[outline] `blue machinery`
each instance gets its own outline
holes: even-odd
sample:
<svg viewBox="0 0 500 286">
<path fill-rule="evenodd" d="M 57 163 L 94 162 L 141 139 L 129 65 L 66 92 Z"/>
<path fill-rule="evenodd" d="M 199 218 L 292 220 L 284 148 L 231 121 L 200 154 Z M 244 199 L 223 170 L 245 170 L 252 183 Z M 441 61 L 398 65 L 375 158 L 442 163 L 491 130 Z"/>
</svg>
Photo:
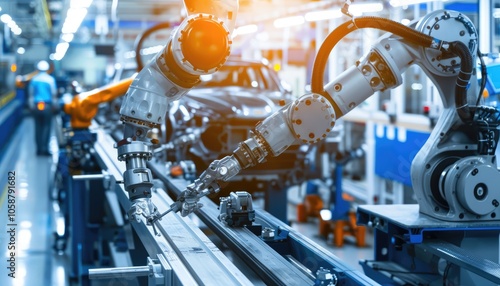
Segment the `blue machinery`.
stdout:
<svg viewBox="0 0 500 286">
<path fill-rule="evenodd" d="M 500 226 L 495 222 L 474 223 L 466 222 L 456 222 L 452 223 L 435 219 L 419 213 L 418 205 L 374 205 L 358 207 L 358 223 L 374 227 L 375 231 L 375 244 L 374 261 L 360 261 L 366 274 L 381 284 L 388 285 L 500 285 L 500 264 L 493 261 L 499 261 L 499 238 Z"/>
</svg>

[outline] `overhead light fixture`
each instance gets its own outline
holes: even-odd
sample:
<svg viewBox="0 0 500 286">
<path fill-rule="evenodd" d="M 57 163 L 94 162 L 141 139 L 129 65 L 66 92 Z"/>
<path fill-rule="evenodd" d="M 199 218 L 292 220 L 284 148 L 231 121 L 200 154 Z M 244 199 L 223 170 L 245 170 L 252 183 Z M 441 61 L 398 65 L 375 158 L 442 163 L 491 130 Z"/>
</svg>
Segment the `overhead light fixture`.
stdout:
<svg viewBox="0 0 500 286">
<path fill-rule="evenodd" d="M 368 2 L 366 3 L 358 3 L 350 5 L 349 10 L 349 12 L 353 14 L 355 16 L 359 16 L 363 14 L 364 13 L 373 13 L 382 11 L 384 7 L 382 3 L 378 2 Z"/>
<path fill-rule="evenodd" d="M 74 34 L 70 33 L 66 34 L 61 34 L 61 39 L 66 42 L 70 43 L 74 38 Z"/>
<path fill-rule="evenodd" d="M 65 42 L 61 42 L 57 44 L 55 53 L 53 55 L 53 60 L 57 60 L 58 61 L 62 59 L 65 55 L 69 47 L 69 43 Z"/>
<path fill-rule="evenodd" d="M 495 8 L 493 14 L 493 18 L 500 18 L 500 8 Z"/>
<path fill-rule="evenodd" d="M 24 47 L 20 47 L 17 49 L 17 53 L 21 55 L 25 53 L 25 48 Z"/>
<path fill-rule="evenodd" d="M 406 6 L 413 5 L 430 2 L 434 2 L 431 0 L 392 0 L 389 2 L 391 6 L 396 7 Z M 445 2 L 448 0 L 441 0 L 441 2 Z"/>
<path fill-rule="evenodd" d="M 67 15 L 64 23 L 62 29 L 62 33 L 76 33 L 87 13 L 87 9 L 85 8 L 71 8 L 67 11 Z"/>
<path fill-rule="evenodd" d="M 6 24 L 10 29 L 13 34 L 17 36 L 21 34 L 22 32 L 22 30 L 16 23 L 12 18 L 11 16 L 7 14 L 4 14 L 0 16 L 0 21 Z"/>
<path fill-rule="evenodd" d="M 70 7 L 73 8 L 88 8 L 92 4 L 93 0 L 71 0 L 70 3 Z"/>
<path fill-rule="evenodd" d="M 232 36 L 233 38 L 237 36 L 238 35 L 242 35 L 256 33 L 258 30 L 258 26 L 254 24 L 249 24 L 251 25 L 247 25 L 241 26 L 239 27 L 234 30 Z"/>
<path fill-rule="evenodd" d="M 315 21 L 319 21 L 333 19 L 342 17 L 343 14 L 341 13 L 340 9 L 331 9 L 329 10 L 315 11 L 306 13 L 304 17 L 306 21 L 311 22 Z"/>
<path fill-rule="evenodd" d="M 0 16 L 0 21 L 1 21 L 6 24 L 9 24 L 12 20 L 11 16 L 7 14 L 4 14 Z"/>
<path fill-rule="evenodd" d="M 274 21 L 274 27 L 277 28 L 282 28 L 294 26 L 304 24 L 305 22 L 305 20 L 303 16 L 294 16 L 290 17 L 280 18 Z"/>
</svg>

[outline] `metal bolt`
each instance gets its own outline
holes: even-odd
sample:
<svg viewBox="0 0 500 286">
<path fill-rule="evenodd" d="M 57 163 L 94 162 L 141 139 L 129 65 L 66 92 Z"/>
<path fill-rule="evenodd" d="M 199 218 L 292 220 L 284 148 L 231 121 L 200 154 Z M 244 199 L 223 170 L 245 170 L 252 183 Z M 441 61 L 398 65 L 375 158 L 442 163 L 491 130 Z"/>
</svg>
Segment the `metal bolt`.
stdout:
<svg viewBox="0 0 500 286">
<path fill-rule="evenodd" d="M 262 238 L 266 240 L 269 239 L 273 239 L 275 235 L 275 233 L 274 229 L 267 227 L 265 227 L 262 231 Z"/>
<path fill-rule="evenodd" d="M 220 168 L 219 173 L 221 175 L 226 175 L 228 171 L 227 167 L 224 166 Z"/>
</svg>

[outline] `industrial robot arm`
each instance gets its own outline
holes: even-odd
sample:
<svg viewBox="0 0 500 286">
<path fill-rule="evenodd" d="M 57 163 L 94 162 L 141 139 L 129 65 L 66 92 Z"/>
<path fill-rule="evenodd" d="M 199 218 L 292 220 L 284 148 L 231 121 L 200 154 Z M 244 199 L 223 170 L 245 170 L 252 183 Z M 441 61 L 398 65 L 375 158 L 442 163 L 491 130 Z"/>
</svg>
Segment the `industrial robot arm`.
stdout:
<svg viewBox="0 0 500 286">
<path fill-rule="evenodd" d="M 78 129 L 88 128 L 90 125 L 92 120 L 97 113 L 99 104 L 110 101 L 125 94 L 134 77 L 122 80 L 116 83 L 110 84 L 101 88 L 96 89 L 76 95 L 70 103 L 64 104 L 63 111 L 71 116 L 71 127 Z"/>
<path fill-rule="evenodd" d="M 473 88 L 466 90 L 473 73 L 474 56 L 477 48 L 477 34 L 469 19 L 457 12 L 449 11 L 436 11 L 421 19 L 414 29 L 390 20 L 376 17 L 365 17 L 355 18 L 341 25 L 330 34 L 320 48 L 314 64 L 312 79 L 312 93 L 304 95 L 281 109 L 258 124 L 250 138 L 240 143 L 238 148 L 231 155 L 216 161 L 202 174 L 199 180 L 189 186 L 177 202 L 184 207 L 178 209 L 194 211 L 197 205 L 192 200 L 188 203 L 183 200 L 186 193 L 191 198 L 202 196 L 220 190 L 216 185 L 217 180 L 227 181 L 244 169 L 264 162 L 268 155 L 278 156 L 293 144 L 314 143 L 324 139 L 332 129 L 338 119 L 353 109 L 377 91 L 382 91 L 396 87 L 402 83 L 401 75 L 411 64 L 418 64 L 437 86 L 445 103 L 449 106 L 457 106 L 451 109 L 460 122 L 471 122 L 473 115 L 472 109 L 467 104 L 467 91 L 475 92 Z M 324 86 L 322 81 L 327 59 L 331 50 L 344 36 L 359 28 L 375 28 L 389 32 L 380 38 L 366 55 L 332 81 Z"/>
<path fill-rule="evenodd" d="M 149 137 L 151 129 L 159 126 L 164 121 L 169 101 L 177 100 L 187 93 L 190 89 L 200 82 L 200 75 L 209 74 L 218 70 L 225 62 L 230 53 L 231 39 L 231 33 L 234 28 L 238 6 L 238 0 L 214 0 L 206 1 L 184 0 L 184 4 L 188 15 L 180 24 L 171 35 L 163 50 L 158 53 L 139 73 L 132 82 L 126 94 L 120 110 L 121 120 L 124 124 L 124 139 L 116 144 L 118 151 L 118 160 L 126 162 L 126 170 L 123 175 L 125 188 L 132 204 L 128 214 L 131 220 L 139 220 L 141 216 L 145 217 L 150 224 L 161 217 L 158 211 L 151 201 L 152 175 L 146 164 L 152 157 L 151 147 L 156 142 Z"/>
</svg>

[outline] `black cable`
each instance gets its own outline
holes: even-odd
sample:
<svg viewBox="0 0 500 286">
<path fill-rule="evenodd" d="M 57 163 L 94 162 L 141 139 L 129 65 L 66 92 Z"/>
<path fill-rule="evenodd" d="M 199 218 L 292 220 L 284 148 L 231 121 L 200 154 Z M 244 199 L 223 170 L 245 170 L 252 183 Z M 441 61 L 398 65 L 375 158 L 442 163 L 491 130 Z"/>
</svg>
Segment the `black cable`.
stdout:
<svg viewBox="0 0 500 286">
<path fill-rule="evenodd" d="M 449 42 L 449 49 L 452 53 L 458 55 L 461 61 L 460 64 L 460 71 L 458 75 L 456 84 L 455 89 L 455 101 L 457 113 L 462 121 L 466 123 L 472 122 L 474 114 L 473 110 L 469 107 L 467 97 L 467 90 L 468 84 L 472 75 L 473 65 L 472 56 L 467 46 L 463 43 L 459 41 Z"/>
<path fill-rule="evenodd" d="M 329 55 L 337 43 L 348 34 L 351 32 L 361 28 L 374 28 L 395 34 L 402 37 L 407 41 L 424 47 L 431 47 L 440 48 L 443 43 L 429 36 L 393 20 L 377 17 L 369 16 L 364 17 L 358 17 L 342 24 L 329 34 L 320 47 L 315 59 L 312 72 L 311 85 L 311 89 L 312 93 L 325 94 L 324 87 L 323 77 Z M 331 102 L 336 110 L 338 112 L 338 108 L 334 102 Z M 330 97 L 327 98 L 331 101 Z"/>
<path fill-rule="evenodd" d="M 428 275 L 437 275 L 437 273 L 429 272 L 422 272 L 408 271 L 398 270 L 394 270 L 373 266 L 372 268 L 373 270 L 391 272 L 389 273 L 394 273 L 411 274 Z"/>
<path fill-rule="evenodd" d="M 400 23 L 384 18 L 368 16 L 356 18 L 344 23 L 330 33 L 322 44 L 315 59 L 312 72 L 311 87 L 311 92 L 325 95 L 323 76 L 329 55 L 337 43 L 349 33 L 360 28 L 374 28 L 395 34 L 403 38 L 408 42 L 425 47 L 435 48 L 441 50 L 444 42 L 436 39 L 404 25 Z M 472 56 L 466 45 L 458 41 L 449 43 L 449 50 L 461 58 L 461 65 L 455 88 L 455 101 L 458 115 L 463 122 L 470 123 L 473 118 L 473 111 L 469 106 L 467 100 L 467 89 L 472 73 L 473 65 L 472 60 Z M 325 97 L 330 101 L 337 112 L 342 115 L 338 107 L 329 96 Z"/>
<path fill-rule="evenodd" d="M 329 34 L 320 47 L 313 66 L 313 72 L 311 86 L 313 92 L 322 92 L 324 85 L 322 76 L 315 76 L 315 73 L 324 74 L 327 61 L 330 53 L 338 42 L 348 34 L 351 32 L 361 28 L 374 28 L 395 34 L 402 37 L 409 42 L 425 47 L 440 46 L 441 42 L 435 42 L 435 39 L 429 36 L 395 21 L 378 17 L 369 16 L 365 17 L 354 18 L 352 21 L 345 22 Z"/>
<path fill-rule="evenodd" d="M 134 48 L 136 55 L 137 71 L 139 72 L 144 66 L 140 52 L 142 48 L 143 43 L 146 38 L 154 32 L 155 32 L 162 29 L 166 29 L 171 27 L 171 24 L 168 22 L 164 22 L 153 26 L 149 28 L 137 36 L 135 41 L 134 44 Z"/>
<path fill-rule="evenodd" d="M 451 263 L 448 263 L 443 273 L 443 286 L 446 286 L 447 281 L 448 277 L 449 271 L 452 265 Z"/>
<path fill-rule="evenodd" d="M 481 67 L 481 78 L 480 89 L 476 103 L 476 106 L 478 106 L 486 85 L 487 75 L 487 71 L 486 66 L 484 61 L 483 56 L 478 47 L 477 52 L 477 54 L 479 58 Z"/>
</svg>

